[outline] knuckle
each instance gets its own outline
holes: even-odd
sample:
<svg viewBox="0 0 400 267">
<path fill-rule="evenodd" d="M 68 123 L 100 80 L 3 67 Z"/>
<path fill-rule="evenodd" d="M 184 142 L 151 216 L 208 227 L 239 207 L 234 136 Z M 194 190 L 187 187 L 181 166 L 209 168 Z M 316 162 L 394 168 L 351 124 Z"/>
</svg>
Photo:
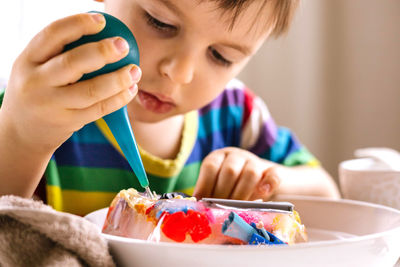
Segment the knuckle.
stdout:
<svg viewBox="0 0 400 267">
<path fill-rule="evenodd" d="M 248 176 L 250 180 L 254 181 L 259 179 L 259 175 L 257 171 L 254 169 L 250 169 L 246 170 L 246 172 L 247 178 Z"/>
<path fill-rule="evenodd" d="M 30 95 L 32 92 L 31 88 L 35 88 L 40 86 L 40 82 L 39 81 L 41 77 L 40 76 L 40 75 L 34 72 L 29 71 L 24 73 L 24 78 L 19 80 L 17 78 L 16 84 L 18 88 L 20 88 L 22 94 L 26 95 Z"/>
<path fill-rule="evenodd" d="M 86 86 L 86 94 L 90 99 L 95 98 L 97 97 L 96 90 L 95 82 L 91 80 L 89 80 Z"/>
<path fill-rule="evenodd" d="M 53 26 L 54 24 L 53 23 L 43 28 L 41 32 L 39 37 L 41 38 L 39 39 L 43 39 L 45 40 L 51 36 L 52 36 L 53 30 Z"/>
<path fill-rule="evenodd" d="M 131 83 L 131 80 L 129 76 L 126 71 L 119 71 L 118 76 L 117 74 L 117 79 L 118 79 L 117 83 L 120 89 L 125 89 L 129 87 Z"/>
<path fill-rule="evenodd" d="M 88 24 L 91 22 L 89 15 L 90 14 L 85 13 L 81 13 L 79 14 L 75 14 L 77 15 L 73 17 L 76 19 L 76 22 L 83 25 Z"/>
<path fill-rule="evenodd" d="M 235 147 L 227 147 L 220 149 L 226 153 L 236 153 L 242 151 L 242 149 Z"/>
<path fill-rule="evenodd" d="M 204 168 L 212 170 L 215 170 L 219 168 L 219 164 L 216 161 L 212 160 L 205 160 L 202 165 L 203 165 Z"/>
<path fill-rule="evenodd" d="M 205 160 L 210 161 L 218 161 L 219 158 L 223 155 L 224 155 L 224 153 L 222 149 L 220 150 L 216 150 L 208 154 L 205 158 Z"/>
<path fill-rule="evenodd" d="M 126 90 L 127 91 L 124 91 L 121 95 L 121 100 L 119 104 L 121 105 L 119 106 L 127 105 L 125 104 L 129 103 L 132 98 L 131 94 Z"/>
<path fill-rule="evenodd" d="M 44 27 L 41 33 L 42 36 L 41 37 L 45 40 L 49 39 L 47 38 L 52 38 L 52 35 L 53 37 L 56 31 L 57 33 L 58 25 L 58 21 L 55 21 Z"/>
<path fill-rule="evenodd" d="M 89 14 L 81 13 L 79 14 L 78 14 L 71 16 L 72 23 L 76 25 L 78 25 L 78 27 L 83 27 L 81 28 L 86 29 L 88 25 L 90 25 L 91 20 L 90 19 Z"/>
<path fill-rule="evenodd" d="M 224 170 L 225 174 L 229 176 L 233 176 L 237 174 L 238 172 L 237 168 L 234 167 L 236 166 L 231 165 L 229 166 L 227 166 Z"/>
<path fill-rule="evenodd" d="M 97 106 L 98 106 L 98 117 L 102 117 L 107 114 L 108 106 L 106 101 L 102 101 L 100 102 L 99 102 Z"/>
<path fill-rule="evenodd" d="M 112 48 L 110 42 L 105 41 L 101 41 L 97 43 L 97 48 L 101 56 L 105 57 L 106 58 L 111 57 L 109 56 L 113 54 L 112 53 L 113 49 Z"/>
<path fill-rule="evenodd" d="M 60 61 L 61 59 L 61 64 L 62 68 L 68 70 L 66 71 L 70 70 L 73 70 L 72 64 L 72 60 L 71 53 L 67 53 L 69 52 L 65 53 L 61 56 Z"/>
</svg>

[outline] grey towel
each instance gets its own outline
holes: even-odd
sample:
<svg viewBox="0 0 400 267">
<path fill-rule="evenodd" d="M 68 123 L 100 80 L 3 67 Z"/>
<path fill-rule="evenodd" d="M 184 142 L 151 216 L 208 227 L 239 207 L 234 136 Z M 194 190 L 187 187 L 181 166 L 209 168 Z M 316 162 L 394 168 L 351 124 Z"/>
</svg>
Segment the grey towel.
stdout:
<svg viewBox="0 0 400 267">
<path fill-rule="evenodd" d="M 106 241 L 100 234 L 99 230 L 95 225 L 81 217 L 70 214 L 57 211 L 39 201 L 13 196 L 4 196 L 0 198 L 0 266 L 6 267 L 13 266 L 115 266 L 109 253 Z"/>
</svg>

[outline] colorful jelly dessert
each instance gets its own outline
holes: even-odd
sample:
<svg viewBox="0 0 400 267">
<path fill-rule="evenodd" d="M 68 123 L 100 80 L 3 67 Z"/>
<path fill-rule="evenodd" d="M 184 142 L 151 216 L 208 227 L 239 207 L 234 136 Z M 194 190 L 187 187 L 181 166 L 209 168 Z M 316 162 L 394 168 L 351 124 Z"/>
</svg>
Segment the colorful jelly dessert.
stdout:
<svg viewBox="0 0 400 267">
<path fill-rule="evenodd" d="M 182 194 L 174 193 L 164 194 L 161 198 L 153 199 L 133 189 L 120 191 L 110 205 L 103 229 L 103 233 L 158 242 L 178 242 L 203 244 L 266 245 L 289 245 L 299 242 L 307 242 L 307 236 L 305 228 L 301 223 L 298 213 L 289 206 L 276 202 L 251 202 L 211 199 L 205 199 L 198 201 L 194 198 Z"/>
</svg>

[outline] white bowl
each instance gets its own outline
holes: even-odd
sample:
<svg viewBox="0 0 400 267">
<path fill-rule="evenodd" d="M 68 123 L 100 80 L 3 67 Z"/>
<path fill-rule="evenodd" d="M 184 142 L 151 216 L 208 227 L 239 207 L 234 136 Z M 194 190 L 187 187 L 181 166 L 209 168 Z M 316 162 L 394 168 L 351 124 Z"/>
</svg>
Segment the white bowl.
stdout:
<svg viewBox="0 0 400 267">
<path fill-rule="evenodd" d="M 400 209 L 400 171 L 390 170 L 384 165 L 370 158 L 362 158 L 360 159 L 355 159 L 342 162 L 339 166 L 339 181 L 343 197 L 349 199 L 365 201 L 389 206 L 395 208 Z"/>
<path fill-rule="evenodd" d="M 243 266 L 364 266 L 393 266 L 396 262 L 400 255 L 400 211 L 395 209 L 365 202 L 346 200 L 337 201 L 310 197 L 291 197 L 278 199 L 292 202 L 295 206 L 308 230 L 310 242 L 298 244 L 291 246 L 277 246 L 271 247 L 185 244 L 175 243 L 157 243 L 103 234 L 110 246 L 110 250 L 116 261 L 120 266 L 156 267 L 161 266 L 187 267 L 208 266 L 224 267 Z M 102 209 L 89 214 L 85 218 L 102 228 L 107 209 Z"/>
</svg>

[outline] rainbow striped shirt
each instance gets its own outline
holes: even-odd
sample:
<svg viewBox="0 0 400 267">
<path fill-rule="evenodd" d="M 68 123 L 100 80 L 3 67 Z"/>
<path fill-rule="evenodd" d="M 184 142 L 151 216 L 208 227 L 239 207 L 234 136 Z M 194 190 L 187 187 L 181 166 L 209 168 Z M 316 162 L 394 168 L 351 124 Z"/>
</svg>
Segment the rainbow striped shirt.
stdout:
<svg viewBox="0 0 400 267">
<path fill-rule="evenodd" d="M 276 126 L 264 102 L 256 96 L 238 80 L 232 80 L 221 94 L 212 102 L 199 110 L 193 111 L 185 115 L 180 151 L 175 159 L 162 159 L 150 154 L 139 147 L 145 169 L 148 175 L 151 189 L 159 193 L 179 191 L 191 194 L 197 181 L 201 162 L 208 154 L 214 150 L 230 146 L 243 148 L 265 159 L 289 166 L 305 164 L 318 166 L 318 162 L 287 128 Z M 47 202 L 56 209 L 80 215 L 108 206 L 115 195 L 122 189 L 133 187 L 142 190 L 135 176 L 103 120 L 101 119 L 87 125 L 75 133 L 62 145 L 57 149 L 49 163 L 45 174 Z"/>
</svg>

